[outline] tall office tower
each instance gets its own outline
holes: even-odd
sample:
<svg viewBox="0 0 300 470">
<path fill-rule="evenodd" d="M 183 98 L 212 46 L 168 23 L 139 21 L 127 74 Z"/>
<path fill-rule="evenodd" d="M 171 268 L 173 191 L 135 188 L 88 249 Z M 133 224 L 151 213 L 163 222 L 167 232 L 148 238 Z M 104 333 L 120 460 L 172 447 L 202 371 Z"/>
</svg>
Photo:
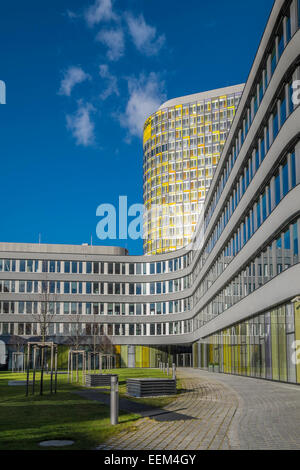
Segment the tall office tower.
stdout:
<svg viewBox="0 0 300 470">
<path fill-rule="evenodd" d="M 144 218 L 144 253 L 153 255 L 172 251 L 186 246 L 190 241 L 203 206 L 204 200 L 209 187 L 243 90 L 243 84 L 190 95 L 169 100 L 161 105 L 159 109 L 148 118 L 144 125 L 143 142 L 144 158 L 143 162 L 144 178 L 143 188 L 145 213 Z"/>
</svg>

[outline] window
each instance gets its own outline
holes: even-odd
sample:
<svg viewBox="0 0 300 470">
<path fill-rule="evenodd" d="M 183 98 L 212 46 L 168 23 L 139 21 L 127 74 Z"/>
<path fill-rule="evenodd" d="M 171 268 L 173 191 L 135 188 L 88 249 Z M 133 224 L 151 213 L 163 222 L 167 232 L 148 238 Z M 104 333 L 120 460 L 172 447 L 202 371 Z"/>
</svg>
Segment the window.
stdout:
<svg viewBox="0 0 300 470">
<path fill-rule="evenodd" d="M 286 36 L 287 42 L 289 42 L 291 38 L 291 21 L 290 16 L 287 16 L 286 21 Z"/>
<path fill-rule="evenodd" d="M 274 72 L 276 67 L 277 62 L 276 59 L 276 46 L 275 43 L 271 53 L 271 74 L 272 76 Z"/>
<path fill-rule="evenodd" d="M 25 260 L 20 260 L 20 272 L 25 272 Z"/>
<path fill-rule="evenodd" d="M 298 224 L 297 222 L 293 224 L 293 252 L 294 258 L 293 262 L 296 263 L 298 262 L 298 228 Z"/>
<path fill-rule="evenodd" d="M 281 127 L 282 127 L 286 119 L 286 103 L 285 92 L 285 88 L 281 94 L 280 99 L 280 123 Z"/>
<path fill-rule="evenodd" d="M 76 282 L 72 282 L 71 285 L 71 292 L 72 294 L 76 294 L 77 292 L 77 284 Z"/>
<path fill-rule="evenodd" d="M 283 188 L 283 197 L 288 193 L 289 189 L 289 185 L 288 170 L 288 164 L 287 159 L 283 165 L 282 170 Z"/>
<path fill-rule="evenodd" d="M 295 153 L 294 151 L 291 155 L 291 188 L 295 187 L 296 185 L 296 174 L 295 157 Z"/>
<path fill-rule="evenodd" d="M 278 34 L 278 52 L 279 58 L 280 58 L 283 52 L 284 48 L 284 42 L 283 29 L 283 25 L 281 24 Z"/>
<path fill-rule="evenodd" d="M 261 224 L 261 218 L 260 207 L 260 203 L 258 200 L 257 205 L 257 228 L 259 228 Z"/>
<path fill-rule="evenodd" d="M 280 178 L 279 171 L 278 171 L 276 176 L 275 177 L 275 205 L 278 205 L 281 199 L 280 182 Z"/>
<path fill-rule="evenodd" d="M 294 108 L 293 99 L 293 95 L 294 91 L 293 86 L 293 80 L 291 80 L 288 87 L 288 99 L 289 101 L 288 105 L 289 109 L 289 114 L 291 114 L 292 113 Z"/>
<path fill-rule="evenodd" d="M 108 263 L 108 274 L 113 274 L 113 263 Z"/>
<path fill-rule="evenodd" d="M 258 147 L 255 152 L 255 170 L 257 171 L 259 167 L 260 163 L 259 158 L 259 154 Z"/>
<path fill-rule="evenodd" d="M 99 263 L 97 262 L 93 262 L 93 273 L 95 274 L 99 274 Z"/>
<path fill-rule="evenodd" d="M 263 221 L 267 218 L 267 214 L 266 199 L 266 192 L 265 192 L 262 197 L 262 217 Z"/>
<path fill-rule="evenodd" d="M 150 274 L 155 274 L 155 263 L 150 263 Z"/>
<path fill-rule="evenodd" d="M 277 267 L 277 274 L 280 274 L 282 271 L 282 252 L 281 247 L 282 249 L 282 243 L 281 236 L 279 236 L 276 241 L 276 249 Z"/>
<path fill-rule="evenodd" d="M 277 104 L 275 104 L 275 105 L 272 112 L 273 116 L 273 142 L 277 136 L 279 128 L 278 121 L 278 115 L 277 108 Z"/>
<path fill-rule="evenodd" d="M 264 135 L 263 133 L 261 137 L 260 150 L 260 157 L 261 163 L 265 157 L 265 144 Z"/>
<path fill-rule="evenodd" d="M 50 265 L 49 270 L 52 274 L 53 273 L 55 272 L 55 261 L 50 261 Z M 30 272 L 32 272 L 31 270 Z"/>
<path fill-rule="evenodd" d="M 64 312 L 62 313 L 66 314 L 69 314 L 69 304 L 68 302 L 64 302 Z"/>
<path fill-rule="evenodd" d="M 130 275 L 134 275 L 135 273 L 134 265 L 135 264 L 131 263 L 129 265 L 129 273 Z"/>
</svg>

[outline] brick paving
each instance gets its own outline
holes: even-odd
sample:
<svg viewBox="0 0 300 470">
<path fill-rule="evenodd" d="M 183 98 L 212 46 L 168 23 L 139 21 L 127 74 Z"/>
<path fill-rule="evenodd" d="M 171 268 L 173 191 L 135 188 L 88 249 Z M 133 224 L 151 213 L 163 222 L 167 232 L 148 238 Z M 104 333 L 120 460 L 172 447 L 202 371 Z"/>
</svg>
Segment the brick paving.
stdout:
<svg viewBox="0 0 300 470">
<path fill-rule="evenodd" d="M 185 390 L 170 404 L 164 408 L 165 413 L 150 417 L 142 417 L 137 423 L 134 431 L 125 431 L 114 436 L 96 449 L 157 450 L 252 449 L 300 449 L 300 386 L 284 384 L 251 378 L 230 375 L 211 373 L 197 369 L 186 368 L 177 371 Z"/>
</svg>

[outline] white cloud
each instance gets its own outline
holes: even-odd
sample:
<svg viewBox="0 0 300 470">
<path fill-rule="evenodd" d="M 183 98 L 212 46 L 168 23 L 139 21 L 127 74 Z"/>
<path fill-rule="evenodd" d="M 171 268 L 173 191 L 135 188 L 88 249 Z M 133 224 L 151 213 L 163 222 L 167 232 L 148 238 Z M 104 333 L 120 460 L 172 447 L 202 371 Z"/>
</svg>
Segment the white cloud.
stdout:
<svg viewBox="0 0 300 470">
<path fill-rule="evenodd" d="M 158 109 L 162 102 L 165 101 L 166 97 L 163 91 L 165 85 L 163 81 L 161 81 L 158 74 L 151 72 L 147 78 L 143 73 L 137 78 L 129 78 L 128 81 L 129 99 L 124 113 L 119 116 L 118 118 L 122 127 L 127 128 L 130 136 L 141 136 L 143 131 L 143 127 L 146 120 L 154 111 Z"/>
<path fill-rule="evenodd" d="M 90 103 L 84 103 L 81 101 L 79 101 L 77 110 L 74 114 L 66 116 L 67 128 L 72 134 L 76 141 L 76 145 L 90 146 L 94 143 L 95 139 L 94 131 L 95 125 L 91 118 L 91 114 L 96 110 Z"/>
<path fill-rule="evenodd" d="M 130 34 L 135 45 L 138 50 L 148 56 L 152 56 L 157 54 L 165 42 L 165 36 L 163 35 L 157 36 L 156 28 L 146 24 L 145 20 L 142 14 L 135 18 L 132 14 L 127 14 L 126 19 L 128 26 Z"/>
<path fill-rule="evenodd" d="M 113 12 L 112 5 L 112 0 L 96 0 L 94 4 L 92 5 L 85 11 L 84 16 L 88 25 L 92 27 L 96 24 L 101 23 L 99 22 L 103 21 L 117 20 L 117 15 Z"/>
<path fill-rule="evenodd" d="M 124 54 L 125 45 L 124 44 L 124 35 L 122 30 L 119 28 L 117 29 L 106 30 L 102 30 L 96 35 L 96 40 L 106 45 L 108 49 L 107 54 L 108 59 L 112 61 L 116 61 L 121 58 Z"/>
<path fill-rule="evenodd" d="M 73 19 L 78 18 L 81 16 L 73 11 L 69 10 L 66 11 L 66 12 L 66 16 L 67 15 L 69 19 Z"/>
<path fill-rule="evenodd" d="M 99 73 L 101 77 L 102 78 L 107 81 L 107 86 L 100 95 L 100 99 L 104 100 L 106 99 L 113 94 L 120 95 L 117 83 L 117 77 L 111 74 L 107 65 L 103 64 L 99 66 Z"/>
<path fill-rule="evenodd" d="M 61 82 L 60 91 L 59 89 L 59 94 L 67 96 L 70 96 L 75 85 L 83 82 L 91 78 L 90 75 L 86 74 L 80 67 L 72 66 L 73 67 L 69 67 L 67 71 L 65 72 L 63 80 Z"/>
</svg>

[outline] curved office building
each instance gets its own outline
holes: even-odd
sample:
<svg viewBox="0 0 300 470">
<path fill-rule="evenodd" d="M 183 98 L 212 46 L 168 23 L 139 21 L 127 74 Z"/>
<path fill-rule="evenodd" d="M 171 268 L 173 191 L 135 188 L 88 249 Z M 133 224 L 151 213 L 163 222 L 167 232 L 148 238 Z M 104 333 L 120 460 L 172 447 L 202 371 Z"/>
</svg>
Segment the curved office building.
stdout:
<svg viewBox="0 0 300 470">
<path fill-rule="evenodd" d="M 1 293 L 0 338 L 8 349 L 14 347 L 13 338 L 30 338 L 40 334 L 39 316 L 46 303 L 44 292 L 48 295 L 47 304 L 52 315 L 48 334 L 62 345 L 79 332 L 83 344 L 92 343 L 95 334 L 99 343 L 105 338 L 105 345 L 115 351 L 120 366 L 157 366 L 159 360 L 176 360 L 179 365 L 189 365 L 191 358 L 194 367 L 206 367 L 214 362 L 222 372 L 300 383 L 300 362 L 297 356 L 297 345 L 300 340 L 300 268 L 299 259 L 300 237 L 300 96 L 296 89 L 300 79 L 300 1 L 277 0 L 274 4 L 210 187 L 191 243 L 184 249 L 160 255 L 128 256 L 123 249 L 85 246 L 0 244 Z"/>
<path fill-rule="evenodd" d="M 202 210 L 206 194 L 208 190 L 217 165 L 240 99 L 244 85 L 238 85 L 181 97 L 170 100 L 161 105 L 159 109 L 148 118 L 144 126 L 143 140 L 144 158 L 143 168 L 144 172 L 144 253 L 153 255 L 169 252 L 187 246 L 191 241 L 192 235 Z"/>
</svg>

